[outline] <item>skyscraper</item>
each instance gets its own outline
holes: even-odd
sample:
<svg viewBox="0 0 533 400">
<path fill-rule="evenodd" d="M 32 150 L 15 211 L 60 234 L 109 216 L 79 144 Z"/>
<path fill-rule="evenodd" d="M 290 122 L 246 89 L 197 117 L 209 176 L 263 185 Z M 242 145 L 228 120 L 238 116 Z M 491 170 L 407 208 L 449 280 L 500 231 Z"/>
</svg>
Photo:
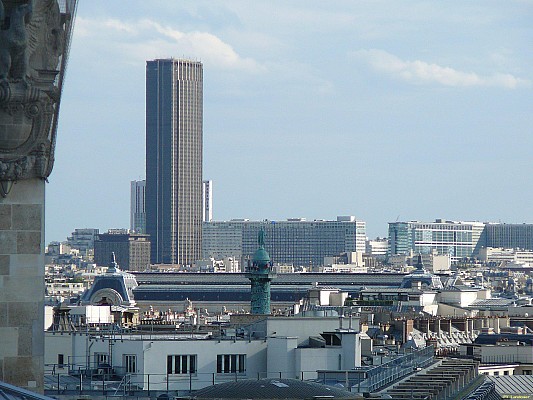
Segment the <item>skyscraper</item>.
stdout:
<svg viewBox="0 0 533 400">
<path fill-rule="evenodd" d="M 158 59 L 147 62 L 146 76 L 146 231 L 151 237 L 152 248 L 151 255 L 152 263 L 191 264 L 201 257 L 202 192 L 203 70 L 201 62 L 172 59 Z"/>
<path fill-rule="evenodd" d="M 135 232 L 141 234 L 146 233 L 146 221 L 145 202 L 145 198 L 146 180 L 141 180 L 139 181 L 131 181 L 131 191 L 130 214 L 130 229 Z"/>
</svg>

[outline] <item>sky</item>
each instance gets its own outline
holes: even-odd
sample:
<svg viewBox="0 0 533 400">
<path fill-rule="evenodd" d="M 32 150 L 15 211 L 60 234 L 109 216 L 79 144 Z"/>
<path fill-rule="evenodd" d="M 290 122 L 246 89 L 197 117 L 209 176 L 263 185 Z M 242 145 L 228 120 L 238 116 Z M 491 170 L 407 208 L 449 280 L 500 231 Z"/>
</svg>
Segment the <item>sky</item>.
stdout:
<svg viewBox="0 0 533 400">
<path fill-rule="evenodd" d="M 76 228 L 129 228 L 130 181 L 145 178 L 145 60 L 174 57 L 201 60 L 204 66 L 204 131 L 203 176 L 213 181 L 214 220 L 239 218 L 280 220 L 285 218 L 334 219 L 339 215 L 353 215 L 367 223 L 368 237 L 387 236 L 388 222 L 411 220 L 431 221 L 436 218 L 533 224 L 533 0 L 411 1 L 377 0 L 297 1 L 127 0 L 86 0 L 79 3 L 60 112 L 55 166 L 46 189 L 46 241 L 63 241 Z"/>
</svg>

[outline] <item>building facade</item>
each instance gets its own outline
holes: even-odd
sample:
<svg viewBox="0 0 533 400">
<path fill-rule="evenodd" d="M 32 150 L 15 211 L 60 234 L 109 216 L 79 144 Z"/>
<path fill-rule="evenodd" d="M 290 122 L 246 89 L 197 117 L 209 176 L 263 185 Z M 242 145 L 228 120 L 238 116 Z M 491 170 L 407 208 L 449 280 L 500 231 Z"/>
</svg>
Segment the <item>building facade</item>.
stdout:
<svg viewBox="0 0 533 400">
<path fill-rule="evenodd" d="M 83 228 L 81 229 L 76 229 L 72 232 L 71 236 L 67 237 L 67 242 L 68 246 L 72 249 L 76 249 L 83 255 L 91 253 L 94 249 L 94 242 L 96 237 L 99 233 L 99 229 L 89 228 Z"/>
<path fill-rule="evenodd" d="M 152 263 L 177 264 L 188 265 L 200 259 L 202 235 L 202 194 L 203 70 L 201 62 L 173 59 L 159 59 L 147 62 L 146 71 L 146 232 L 151 236 L 152 250 Z"/>
<path fill-rule="evenodd" d="M 214 221 L 203 223 L 203 259 L 211 258 L 220 259 L 227 257 L 234 257 L 243 261 L 243 265 L 247 265 L 247 259 L 253 255 L 257 246 L 257 239 L 260 229 L 264 229 L 266 240 L 265 248 L 274 263 L 316 267 L 324 265 L 324 258 L 339 255 L 345 252 L 365 252 L 366 223 L 352 216 L 339 217 L 334 221 L 319 220 L 309 221 L 299 218 L 289 219 L 285 221 L 263 221 L 233 220 L 225 222 Z"/>
<path fill-rule="evenodd" d="M 533 224 L 512 224 L 488 223 L 485 227 L 484 247 L 515 249 L 533 250 Z"/>
<path fill-rule="evenodd" d="M 115 254 L 116 260 L 121 269 L 135 271 L 144 271 L 150 266 L 150 244 L 149 235 L 128 233 L 112 233 L 99 234 L 94 245 L 94 261 L 99 266 L 105 266 L 109 265 L 113 253 Z"/>
<path fill-rule="evenodd" d="M 131 181 L 130 199 L 130 229 L 135 232 L 141 234 L 146 233 L 146 221 L 145 200 L 146 180 L 142 180 L 138 181 Z"/>
<path fill-rule="evenodd" d="M 438 219 L 433 222 L 424 222 L 414 221 L 389 223 L 389 255 L 408 254 L 412 251 L 415 253 L 430 254 L 435 250 L 438 255 L 450 255 L 452 261 L 457 261 L 467 257 L 473 257 L 478 253 L 482 243 L 481 238 L 486 224 L 479 222 L 473 222 L 451 221 Z"/>
<path fill-rule="evenodd" d="M 232 335 L 229 331 L 216 338 L 211 332 L 156 334 L 118 334 L 114 332 L 99 332 L 99 340 L 94 340 L 93 335 L 82 332 L 47 332 L 45 336 L 46 349 L 45 358 L 46 365 L 55 367 L 57 372 L 64 375 L 70 371 L 82 371 L 88 375 L 97 374 L 109 366 L 122 377 L 128 375 L 128 381 L 143 391 L 151 390 L 153 394 L 165 390 L 185 391 L 196 390 L 217 383 L 262 377 L 278 378 L 318 379 L 318 371 L 350 370 L 361 366 L 362 354 L 366 348 L 372 349 L 369 336 L 360 332 L 359 318 L 353 317 L 353 329 L 339 329 L 339 319 L 335 317 L 278 317 L 263 319 L 253 323 L 247 323 L 242 330 L 243 336 Z M 318 342 L 309 337 L 326 337 Z"/>
<path fill-rule="evenodd" d="M 366 248 L 365 253 L 370 256 L 379 257 L 385 258 L 387 254 L 389 244 L 387 238 L 381 238 L 377 237 L 379 238 L 366 240 Z"/>
<path fill-rule="evenodd" d="M 203 222 L 209 222 L 213 220 L 213 180 L 204 180 L 203 183 Z"/>
</svg>

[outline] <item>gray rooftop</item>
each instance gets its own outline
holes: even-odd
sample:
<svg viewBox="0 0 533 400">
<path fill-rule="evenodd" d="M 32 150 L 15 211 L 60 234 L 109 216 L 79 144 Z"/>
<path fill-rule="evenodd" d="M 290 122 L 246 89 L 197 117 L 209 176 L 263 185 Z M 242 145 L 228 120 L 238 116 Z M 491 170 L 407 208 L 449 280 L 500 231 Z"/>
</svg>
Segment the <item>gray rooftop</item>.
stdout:
<svg viewBox="0 0 533 400">
<path fill-rule="evenodd" d="M 11 400 L 53 400 L 52 398 L 11 385 L 4 382 L 0 381 L 0 399 Z"/>
<path fill-rule="evenodd" d="M 469 306 L 470 308 L 487 307 L 487 308 L 494 307 L 505 307 L 509 306 L 513 304 L 514 300 L 510 299 L 500 298 L 492 298 L 490 299 L 477 299 Z"/>
<path fill-rule="evenodd" d="M 488 376 L 489 379 L 493 381 L 496 385 L 496 391 L 500 394 L 516 395 L 525 394 L 529 395 L 533 393 L 533 375 L 503 375 L 499 376 Z"/>
<path fill-rule="evenodd" d="M 229 382 L 207 387 L 196 392 L 194 398 L 199 399 L 309 399 L 321 397 L 355 399 L 360 397 L 355 394 L 339 388 L 326 386 L 318 383 L 301 381 L 294 379 L 262 379 L 258 380 L 248 379 L 235 382 Z"/>
<path fill-rule="evenodd" d="M 272 285 L 287 285 L 316 284 L 324 286 L 352 285 L 385 286 L 400 286 L 405 274 L 391 273 L 345 273 L 291 273 L 287 274 L 277 274 L 277 277 L 272 280 Z M 208 284 L 212 285 L 243 284 L 249 285 L 249 281 L 244 273 L 166 273 L 136 272 L 134 274 L 139 285 L 152 285 L 156 284 L 163 285 L 171 285 Z"/>
</svg>

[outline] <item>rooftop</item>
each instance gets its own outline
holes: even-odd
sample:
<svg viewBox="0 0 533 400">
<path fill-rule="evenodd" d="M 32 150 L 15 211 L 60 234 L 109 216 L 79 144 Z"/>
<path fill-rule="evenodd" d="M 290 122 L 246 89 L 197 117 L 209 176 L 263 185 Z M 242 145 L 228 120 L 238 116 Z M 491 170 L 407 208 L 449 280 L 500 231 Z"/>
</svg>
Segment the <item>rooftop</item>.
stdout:
<svg viewBox="0 0 533 400">
<path fill-rule="evenodd" d="M 361 397 L 342 389 L 334 387 L 330 387 L 317 383 L 301 381 L 294 379 L 269 379 L 251 380 L 252 379 L 233 382 L 229 382 L 207 387 L 196 392 L 194 398 L 199 399 L 302 399 L 321 398 L 325 397 L 330 398 L 339 398 L 354 399 Z"/>
</svg>

